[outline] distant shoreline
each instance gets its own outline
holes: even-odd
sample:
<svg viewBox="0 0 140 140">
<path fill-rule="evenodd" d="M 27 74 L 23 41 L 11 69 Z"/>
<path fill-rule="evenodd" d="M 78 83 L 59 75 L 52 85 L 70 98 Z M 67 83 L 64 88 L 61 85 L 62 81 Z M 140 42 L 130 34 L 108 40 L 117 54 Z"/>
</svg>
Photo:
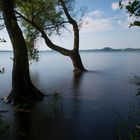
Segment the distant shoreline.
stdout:
<svg viewBox="0 0 140 140">
<path fill-rule="evenodd" d="M 80 52 L 140 52 L 140 48 L 128 48 L 120 49 L 116 49 L 108 47 L 104 47 L 106 48 L 98 49 L 92 49 L 84 50 L 80 50 Z M 45 50 L 43 51 L 38 51 L 41 52 L 57 52 L 53 50 Z M 0 52 L 14 52 L 11 50 L 0 50 Z"/>
</svg>

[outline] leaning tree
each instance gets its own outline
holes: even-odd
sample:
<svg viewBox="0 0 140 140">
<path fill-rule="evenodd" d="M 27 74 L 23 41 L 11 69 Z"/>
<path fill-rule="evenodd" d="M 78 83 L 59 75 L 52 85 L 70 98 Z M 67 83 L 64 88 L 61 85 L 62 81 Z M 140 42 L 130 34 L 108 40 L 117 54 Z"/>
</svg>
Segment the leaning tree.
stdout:
<svg viewBox="0 0 140 140">
<path fill-rule="evenodd" d="M 17 18 L 15 15 L 14 9 L 15 5 L 15 0 L 1 0 L 0 2 L 2 11 L 3 13 L 4 22 L 10 38 L 13 48 L 13 56 L 14 54 L 13 62 L 12 81 L 12 90 L 9 96 L 6 98 L 5 99 L 6 102 L 13 102 L 14 104 L 26 102 L 41 100 L 43 98 L 43 94 L 34 86 L 30 78 L 29 69 L 28 54 L 27 50 L 27 46 L 21 30 L 17 22 Z"/>
<path fill-rule="evenodd" d="M 62 54 L 62 55 L 69 56 L 71 59 L 73 64 L 74 70 L 75 71 L 86 71 L 86 70 L 83 65 L 80 55 L 79 50 L 79 29 L 78 22 L 74 19 L 70 13 L 73 9 L 73 6 L 74 0 L 36 0 L 24 1 L 17 0 L 17 10 L 15 10 L 15 14 L 24 20 L 21 21 L 24 26 L 25 36 L 26 34 L 27 39 L 31 45 L 32 46 L 35 44 L 30 42 L 34 41 L 40 34 L 42 36 L 45 41 L 46 45 L 50 48 Z M 53 43 L 49 36 L 53 34 L 54 32 L 58 34 L 60 34 L 60 29 L 66 27 L 66 23 L 72 25 L 73 31 L 73 36 L 74 42 L 72 50 L 67 49 Z"/>
</svg>

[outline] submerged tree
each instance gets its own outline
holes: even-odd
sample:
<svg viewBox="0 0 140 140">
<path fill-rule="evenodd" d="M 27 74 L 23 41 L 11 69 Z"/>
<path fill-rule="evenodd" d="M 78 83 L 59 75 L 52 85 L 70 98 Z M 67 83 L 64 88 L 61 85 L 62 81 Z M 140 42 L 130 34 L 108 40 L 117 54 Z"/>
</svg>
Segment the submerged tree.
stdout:
<svg viewBox="0 0 140 140">
<path fill-rule="evenodd" d="M 79 52 L 79 29 L 78 24 L 74 18 L 72 16 L 69 11 L 70 11 L 72 7 L 72 3 L 75 1 L 73 0 L 32 0 L 24 2 L 20 1 L 17 0 L 17 4 L 19 8 L 17 12 L 16 10 L 17 15 L 26 21 L 22 21 L 22 25 L 23 24 L 25 28 L 26 34 L 27 36 L 29 33 L 29 32 L 33 34 L 30 37 L 36 32 L 37 33 L 36 36 L 41 35 L 44 39 L 47 46 L 52 49 L 62 54 L 62 55 L 69 56 L 71 59 L 74 67 L 74 71 L 86 71 L 86 70 L 83 65 Z M 64 48 L 53 43 L 49 37 L 53 32 L 57 32 L 55 33 L 60 34 L 59 29 L 66 26 L 64 25 L 68 23 L 71 24 L 73 28 L 74 40 L 73 49 L 71 50 Z"/>
<path fill-rule="evenodd" d="M 17 23 L 17 19 L 14 13 L 14 0 L 1 0 L 2 9 L 4 21 L 7 30 L 13 47 L 14 58 L 13 61 L 12 81 L 12 90 L 9 96 L 6 98 L 5 99 L 6 102 L 13 102 L 14 104 L 26 102 L 31 101 L 35 101 L 40 100 L 43 98 L 43 94 L 34 86 L 30 78 L 29 69 L 28 56 L 27 47 L 26 43 L 22 34 L 22 32 L 18 24 Z"/>
<path fill-rule="evenodd" d="M 121 9 L 124 8 L 126 9 L 130 16 L 131 17 L 132 16 L 136 18 L 136 20 L 132 23 L 130 23 L 130 26 L 140 26 L 140 1 L 138 0 L 128 0 L 130 1 L 126 0 L 120 0 L 119 3 L 119 5 Z"/>
</svg>

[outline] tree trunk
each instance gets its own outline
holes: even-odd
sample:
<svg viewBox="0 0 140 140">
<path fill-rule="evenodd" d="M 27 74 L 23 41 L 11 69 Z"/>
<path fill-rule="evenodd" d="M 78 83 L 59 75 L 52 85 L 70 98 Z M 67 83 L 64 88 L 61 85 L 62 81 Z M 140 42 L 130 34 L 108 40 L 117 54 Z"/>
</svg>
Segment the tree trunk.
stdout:
<svg viewBox="0 0 140 140">
<path fill-rule="evenodd" d="M 43 98 L 43 94 L 32 84 L 30 77 L 29 70 L 29 66 L 27 48 L 26 43 L 22 34 L 21 30 L 18 25 L 17 22 L 17 20 L 14 13 L 14 1 L 12 0 L 2 0 L 2 6 L 4 21 L 10 38 L 13 48 L 14 57 L 13 62 L 12 81 L 12 90 L 10 95 L 6 98 L 5 99 L 6 102 L 12 102 L 15 104 L 20 103 L 24 103 L 32 101 L 36 101 L 41 99 Z"/>
<path fill-rule="evenodd" d="M 74 72 L 82 72 L 87 71 L 84 67 L 82 62 L 81 59 L 79 52 L 80 51 L 72 51 L 71 56 L 70 56 L 73 64 L 74 70 Z"/>
<path fill-rule="evenodd" d="M 73 20 L 75 19 L 71 17 L 73 16 L 71 16 L 65 3 L 63 0 L 59 0 L 59 2 L 60 2 L 66 17 L 67 17 L 67 18 L 69 22 L 72 26 L 73 27 L 74 39 L 74 44 L 72 52 L 71 50 L 71 54 L 70 58 L 71 57 L 74 68 L 74 71 L 77 72 L 82 72 L 87 71 L 84 67 L 83 63 L 82 62 L 81 57 L 79 53 L 79 30 L 78 25 L 76 21 L 77 20 Z"/>
</svg>

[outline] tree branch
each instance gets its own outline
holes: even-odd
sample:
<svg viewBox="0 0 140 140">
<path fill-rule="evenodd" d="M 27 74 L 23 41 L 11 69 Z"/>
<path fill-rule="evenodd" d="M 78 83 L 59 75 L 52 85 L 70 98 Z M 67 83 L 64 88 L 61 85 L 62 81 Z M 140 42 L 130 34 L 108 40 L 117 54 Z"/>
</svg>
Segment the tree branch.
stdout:
<svg viewBox="0 0 140 140">
<path fill-rule="evenodd" d="M 37 25 L 34 21 L 31 21 L 21 14 L 19 12 L 15 11 L 16 15 L 17 14 L 23 19 L 27 22 L 29 23 L 37 29 L 41 34 L 45 41 L 45 42 L 49 48 L 53 49 L 53 50 L 57 51 L 62 54 L 65 55 L 70 56 L 71 55 L 71 51 L 67 49 L 66 49 L 54 44 L 49 38 L 43 29 Z"/>
<path fill-rule="evenodd" d="M 69 21 L 63 21 L 63 22 L 56 24 L 56 25 L 44 28 L 46 30 L 51 29 L 55 28 L 54 29 L 60 26 L 61 26 L 66 23 L 69 23 Z"/>
<path fill-rule="evenodd" d="M 73 27 L 74 35 L 74 43 L 73 50 L 78 52 L 79 50 L 79 31 L 77 23 L 72 17 L 69 13 L 69 12 L 66 6 L 64 1 L 62 0 L 57 0 L 60 2 L 64 12 L 69 22 Z"/>
</svg>

